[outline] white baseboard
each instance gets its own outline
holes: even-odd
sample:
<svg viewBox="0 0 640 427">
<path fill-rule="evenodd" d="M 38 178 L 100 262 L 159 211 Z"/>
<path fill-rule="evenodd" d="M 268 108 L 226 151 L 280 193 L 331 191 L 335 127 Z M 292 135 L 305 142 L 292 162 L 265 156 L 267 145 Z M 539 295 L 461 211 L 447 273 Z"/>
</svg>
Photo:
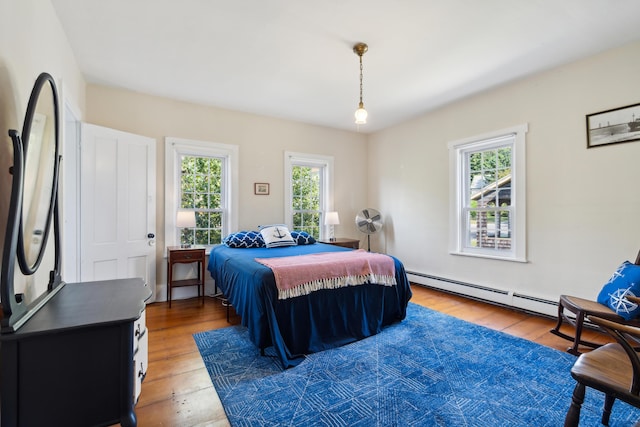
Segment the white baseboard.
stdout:
<svg viewBox="0 0 640 427">
<path fill-rule="evenodd" d="M 173 288 L 172 293 L 172 300 L 187 299 L 197 297 L 197 286 L 190 286 L 186 287 Z M 162 284 L 157 284 L 155 298 L 154 302 L 167 302 L 167 283 Z M 215 285 L 213 280 L 205 280 L 205 296 L 215 297 L 216 295 Z"/>
<path fill-rule="evenodd" d="M 407 276 L 411 282 L 475 298 L 540 314 L 553 317 L 557 316 L 558 301 L 554 301 L 524 294 L 505 289 L 501 289 L 449 279 L 417 272 L 407 271 Z"/>
</svg>

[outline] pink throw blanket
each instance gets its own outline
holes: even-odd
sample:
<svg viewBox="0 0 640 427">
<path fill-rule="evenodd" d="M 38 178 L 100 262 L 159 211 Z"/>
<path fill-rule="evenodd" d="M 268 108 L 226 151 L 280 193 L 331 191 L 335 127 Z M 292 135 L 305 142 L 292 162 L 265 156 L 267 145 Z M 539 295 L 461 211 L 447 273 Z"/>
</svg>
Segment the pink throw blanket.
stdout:
<svg viewBox="0 0 640 427">
<path fill-rule="evenodd" d="M 286 299 L 309 294 L 314 291 L 321 289 L 331 289 L 368 283 L 390 286 L 396 285 L 395 274 L 395 264 L 391 257 L 381 254 L 367 252 L 362 249 L 348 252 L 331 252 L 275 258 L 255 258 L 256 261 L 272 269 L 278 291 L 278 299 Z"/>
</svg>

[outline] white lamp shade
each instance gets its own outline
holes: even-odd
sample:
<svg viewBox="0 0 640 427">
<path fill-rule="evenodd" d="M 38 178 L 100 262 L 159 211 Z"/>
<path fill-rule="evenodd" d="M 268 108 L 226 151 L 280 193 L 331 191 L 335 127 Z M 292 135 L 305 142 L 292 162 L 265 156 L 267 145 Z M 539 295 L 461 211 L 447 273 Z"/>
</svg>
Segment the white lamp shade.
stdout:
<svg viewBox="0 0 640 427">
<path fill-rule="evenodd" d="M 325 225 L 338 225 L 340 224 L 338 212 L 326 212 L 325 217 Z"/>
<path fill-rule="evenodd" d="M 366 120 L 368 115 L 368 113 L 363 107 L 356 109 L 355 116 L 355 123 L 358 124 L 367 124 Z"/>
<path fill-rule="evenodd" d="M 195 211 L 182 210 L 177 212 L 176 223 L 177 228 L 193 228 L 196 226 L 196 222 Z"/>
</svg>

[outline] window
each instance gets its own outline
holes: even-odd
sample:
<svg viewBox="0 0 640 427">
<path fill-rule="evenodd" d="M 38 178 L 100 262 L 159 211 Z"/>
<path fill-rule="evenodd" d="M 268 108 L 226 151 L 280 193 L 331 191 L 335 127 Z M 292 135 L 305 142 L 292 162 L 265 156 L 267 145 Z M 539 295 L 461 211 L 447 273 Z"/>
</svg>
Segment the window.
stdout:
<svg viewBox="0 0 640 427">
<path fill-rule="evenodd" d="M 292 211 L 293 215 L 292 222 L 292 229 L 299 231 L 304 231 L 315 237 L 319 237 L 320 233 L 320 220 L 322 216 L 322 201 L 320 197 L 322 193 L 322 182 L 321 180 L 322 168 L 317 166 L 292 165 Z"/>
<path fill-rule="evenodd" d="M 453 221 L 451 227 L 451 253 L 478 256 L 519 261 L 525 261 L 526 238 L 525 233 L 525 172 L 524 145 L 527 126 L 523 125 L 481 136 L 454 142 L 449 144 L 453 188 L 451 209 Z"/>
<path fill-rule="evenodd" d="M 180 204 L 179 209 L 191 210 L 195 211 L 196 224 L 194 228 L 182 228 L 180 232 L 180 243 L 184 244 L 209 246 L 221 243 L 223 230 L 222 230 L 225 202 L 223 190 L 225 183 L 225 159 L 221 157 L 186 155 L 182 154 L 180 158 L 181 167 L 180 188 Z"/>
<path fill-rule="evenodd" d="M 208 247 L 221 243 L 223 237 L 237 228 L 237 174 L 238 146 L 172 138 L 166 138 L 165 225 L 165 236 L 167 245 L 194 244 Z M 176 222 L 178 210 L 194 211 L 196 220 L 195 227 L 178 228 Z"/>
<path fill-rule="evenodd" d="M 324 223 L 324 212 L 331 210 L 333 205 L 332 183 L 333 157 L 285 152 L 285 211 L 288 225 L 293 230 L 304 231 L 319 239 L 323 238 L 326 234 Z"/>
</svg>

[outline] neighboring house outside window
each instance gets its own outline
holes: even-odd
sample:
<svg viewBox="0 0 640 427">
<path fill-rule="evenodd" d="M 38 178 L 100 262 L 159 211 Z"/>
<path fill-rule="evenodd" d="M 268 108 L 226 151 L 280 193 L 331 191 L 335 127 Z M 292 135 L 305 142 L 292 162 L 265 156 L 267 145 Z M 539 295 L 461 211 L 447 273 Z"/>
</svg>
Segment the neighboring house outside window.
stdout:
<svg viewBox="0 0 640 427">
<path fill-rule="evenodd" d="M 327 235 L 324 224 L 324 213 L 332 209 L 333 203 L 332 185 L 333 161 L 332 157 L 308 154 L 285 152 L 285 213 L 288 226 L 293 230 L 306 232 L 318 239 L 322 239 Z"/>
<path fill-rule="evenodd" d="M 478 256 L 519 261 L 526 261 L 525 157 L 525 135 L 528 127 L 524 125 L 456 142 L 449 143 L 453 187 L 451 196 L 452 200 L 452 220 L 450 244 L 452 253 L 456 254 Z"/>
<path fill-rule="evenodd" d="M 165 225 L 166 241 L 168 246 L 185 244 L 198 245 L 209 247 L 221 243 L 223 237 L 237 228 L 237 174 L 238 146 L 172 138 L 166 138 Z M 178 210 L 195 211 L 196 223 L 195 227 L 177 228 L 176 217 Z"/>
</svg>

